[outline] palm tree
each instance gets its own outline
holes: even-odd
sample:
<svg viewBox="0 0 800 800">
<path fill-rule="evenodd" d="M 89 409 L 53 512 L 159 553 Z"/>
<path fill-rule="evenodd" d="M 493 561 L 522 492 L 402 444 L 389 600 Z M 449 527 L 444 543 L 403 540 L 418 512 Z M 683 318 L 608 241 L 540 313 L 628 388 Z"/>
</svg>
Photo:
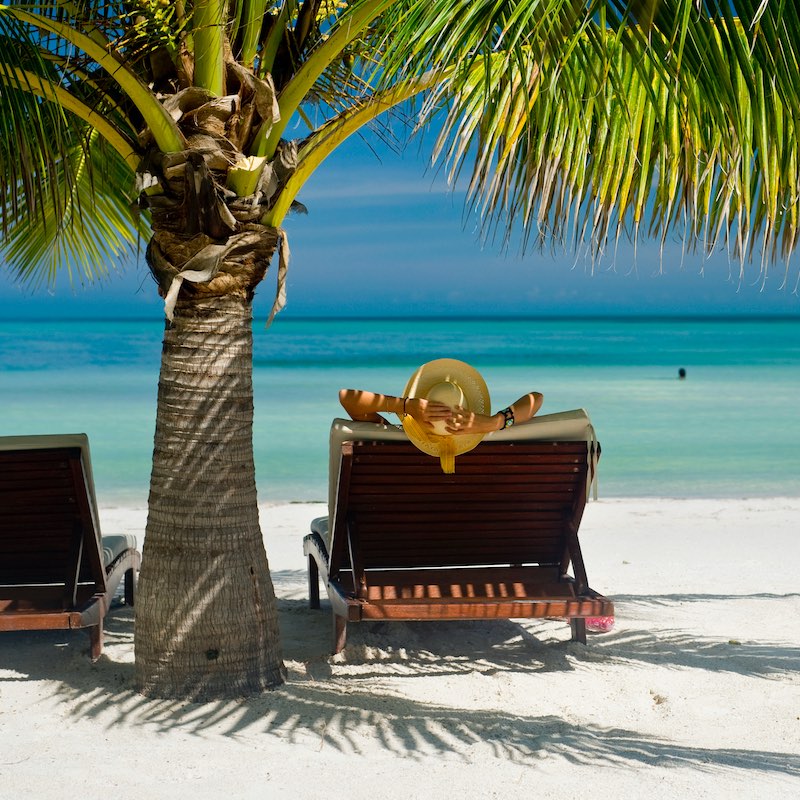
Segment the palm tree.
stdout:
<svg viewBox="0 0 800 800">
<path fill-rule="evenodd" d="M 712 248 L 724 242 L 742 262 L 758 253 L 787 260 L 798 238 L 798 155 L 800 24 L 795 4 L 752 0 L 306 0 L 46 0 L 0 6 L 0 99 L 3 256 L 21 280 L 47 281 L 60 269 L 91 278 L 140 240 L 147 241 L 147 262 L 166 308 L 149 508 L 136 626 L 136 681 L 143 693 L 197 699 L 253 693 L 280 684 L 283 674 L 275 602 L 258 519 L 252 447 L 251 300 L 277 251 L 279 311 L 289 253 L 282 225 L 307 179 L 347 137 L 397 111 L 419 129 L 436 127 L 435 153 L 453 181 L 468 176 L 467 204 L 482 222 L 484 235 L 505 241 L 518 229 L 527 243 L 558 241 L 599 251 L 620 236 L 680 234 L 688 247 Z M 300 140 L 286 140 L 288 125 L 306 127 Z"/>
</svg>

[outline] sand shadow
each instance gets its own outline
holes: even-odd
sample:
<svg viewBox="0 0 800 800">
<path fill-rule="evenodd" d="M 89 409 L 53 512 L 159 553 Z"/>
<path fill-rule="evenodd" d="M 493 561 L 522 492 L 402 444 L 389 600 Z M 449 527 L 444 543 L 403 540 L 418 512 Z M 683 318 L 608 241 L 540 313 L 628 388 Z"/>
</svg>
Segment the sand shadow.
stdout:
<svg viewBox="0 0 800 800">
<path fill-rule="evenodd" d="M 174 732 L 202 736 L 264 735 L 315 749 L 331 748 L 344 754 L 363 754 L 378 742 L 387 753 L 414 760 L 436 754 L 466 758 L 472 746 L 488 747 L 494 757 L 523 765 L 554 754 L 576 764 L 672 766 L 711 771 L 720 767 L 800 777 L 800 755 L 766 750 L 697 747 L 623 728 L 576 723 L 552 714 L 520 714 L 467 707 L 422 701 L 400 695 L 388 679 L 481 672 L 566 670 L 595 661 L 671 663 L 697 669 L 723 670 L 728 655 L 695 637 L 618 632 L 591 639 L 589 647 L 554 639 L 546 622 L 544 639 L 512 620 L 482 623 L 432 623 L 353 626 L 350 646 L 339 662 L 327 656 L 328 637 L 306 650 L 293 650 L 290 636 L 285 657 L 308 668 L 292 668 L 289 681 L 282 689 L 250 699 L 199 703 L 147 699 L 133 691 L 133 663 L 116 661 L 106 654 L 93 665 L 87 657 L 88 635 L 79 631 L 15 633 L 0 642 L 0 667 L 18 673 L 0 679 L 0 692 L 4 681 L 35 680 L 52 682 L 49 699 L 66 719 L 96 719 L 104 725 L 124 724 L 165 733 Z M 133 609 L 113 608 L 105 625 L 107 651 L 129 651 L 133 638 Z M 320 624 L 328 633 L 329 613 L 309 610 L 301 600 L 280 600 L 281 625 L 290 628 L 302 621 L 304 632 Z M 790 666 L 777 649 L 760 643 L 749 656 L 753 661 L 746 674 L 759 675 Z M 339 663 L 358 666 L 355 674 L 342 674 Z M 445 638 L 438 626 L 459 625 L 459 636 L 450 627 Z M 756 668 L 758 660 L 766 660 L 766 667 Z"/>
<path fill-rule="evenodd" d="M 662 625 L 651 630 L 625 630 L 625 612 L 636 618 L 636 606 L 667 609 L 670 605 L 719 602 L 798 600 L 800 593 L 782 594 L 761 593 L 741 595 L 684 593 L 661 595 L 619 595 L 614 597 L 618 613 L 618 624 L 613 633 L 602 636 L 602 651 L 615 662 L 635 662 L 691 668 L 722 673 L 733 672 L 744 676 L 770 678 L 800 671 L 800 646 L 780 642 L 701 636 L 688 631 L 666 627 L 672 622 L 671 615 L 665 614 Z M 775 615 L 779 616 L 784 612 L 776 607 Z"/>
</svg>

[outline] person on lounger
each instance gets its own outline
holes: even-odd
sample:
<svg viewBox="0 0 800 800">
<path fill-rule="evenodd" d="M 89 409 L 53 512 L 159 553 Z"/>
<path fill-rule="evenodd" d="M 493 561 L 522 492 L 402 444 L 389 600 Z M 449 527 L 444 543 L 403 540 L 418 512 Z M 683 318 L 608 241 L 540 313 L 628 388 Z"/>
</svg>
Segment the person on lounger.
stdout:
<svg viewBox="0 0 800 800">
<path fill-rule="evenodd" d="M 466 363 L 452 359 L 439 359 L 424 364 L 415 371 L 401 395 L 395 396 L 354 389 L 342 389 L 339 395 L 341 404 L 353 420 L 389 424 L 381 413 L 390 413 L 399 416 L 409 439 L 422 451 L 439 458 L 444 473 L 455 472 L 455 456 L 472 449 L 489 433 L 507 428 L 531 419 L 543 405 L 543 395 L 538 392 L 529 392 L 504 409 L 492 414 L 488 389 L 479 372 Z M 614 616 L 586 617 L 586 631 L 604 633 L 614 629 Z"/>
<path fill-rule="evenodd" d="M 488 434 L 531 419 L 543 405 L 543 395 L 537 391 L 526 394 L 504 409 L 492 414 L 488 388 L 479 372 L 464 362 L 453 359 L 437 359 L 420 366 L 409 380 L 402 395 L 396 396 L 355 389 L 342 389 L 339 394 L 340 402 L 352 419 L 389 424 L 381 413 L 392 413 L 398 415 L 410 440 L 421 450 L 435 456 L 439 456 L 444 472 L 452 472 L 455 456 L 473 449 Z"/>
</svg>

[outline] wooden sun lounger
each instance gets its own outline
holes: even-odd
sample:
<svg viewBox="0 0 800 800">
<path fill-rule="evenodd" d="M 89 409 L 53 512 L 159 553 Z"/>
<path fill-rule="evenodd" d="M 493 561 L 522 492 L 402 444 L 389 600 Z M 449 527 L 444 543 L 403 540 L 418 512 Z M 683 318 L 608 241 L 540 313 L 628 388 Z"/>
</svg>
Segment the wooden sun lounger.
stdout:
<svg viewBox="0 0 800 800">
<path fill-rule="evenodd" d="M 92 660 L 101 656 L 103 641 L 103 619 L 120 584 L 124 579 L 124 601 L 133 605 L 135 578 L 140 566 L 135 537 L 127 535 L 100 537 L 87 437 L 82 434 L 53 436 L 0 437 L 0 631 L 89 628 Z"/>
<path fill-rule="evenodd" d="M 311 533 L 304 538 L 304 551 L 308 558 L 310 606 L 320 607 L 319 576 L 325 585 L 334 615 L 334 653 L 345 646 L 347 623 L 363 620 L 447 620 L 501 618 L 564 618 L 570 621 L 573 640 L 586 643 L 585 617 L 614 615 L 613 602 L 590 589 L 577 534 L 600 448 L 592 435 L 575 440 L 548 437 L 559 430 L 558 420 L 546 419 L 526 431 L 517 431 L 511 436 L 490 436 L 474 450 L 457 458 L 455 475 L 444 475 L 437 460 L 422 453 L 394 430 L 359 440 L 364 423 L 349 423 L 357 432 L 347 441 L 346 432 L 332 435 L 332 447 L 339 450 L 336 491 L 332 499 L 333 516 L 313 520 Z"/>
</svg>

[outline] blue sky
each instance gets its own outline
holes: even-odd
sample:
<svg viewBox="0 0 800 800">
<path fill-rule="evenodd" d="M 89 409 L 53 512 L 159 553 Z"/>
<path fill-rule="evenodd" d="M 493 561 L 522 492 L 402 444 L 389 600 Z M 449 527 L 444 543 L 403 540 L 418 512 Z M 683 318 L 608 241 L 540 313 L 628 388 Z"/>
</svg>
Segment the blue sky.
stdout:
<svg viewBox="0 0 800 800">
<path fill-rule="evenodd" d="M 699 255 L 682 254 L 679 242 L 668 242 L 662 253 L 657 242 L 640 242 L 635 262 L 631 245 L 624 241 L 592 271 L 591 263 L 562 250 L 503 254 L 497 246 L 481 244 L 474 229 L 463 224 L 461 195 L 448 192 L 442 180 L 435 180 L 414 144 L 402 157 L 381 148 L 379 158 L 363 141 L 354 138 L 310 180 L 300 198 L 309 208 L 308 216 L 294 215 L 287 222 L 292 258 L 289 272 L 287 316 L 525 315 L 626 315 L 631 314 L 800 315 L 800 298 L 794 291 L 798 266 L 791 266 L 788 286 L 782 289 L 784 264 L 772 264 L 765 284 L 759 277 L 758 265 L 748 265 L 745 281 L 739 282 L 738 264 L 730 264 L 724 252 L 705 260 Z M 141 255 L 130 258 L 119 273 L 97 285 L 71 287 L 65 276 L 54 289 L 13 286 L 7 274 L 0 274 L 0 314 L 5 318 L 88 317 L 161 317 L 162 307 Z M 266 318 L 274 291 L 273 268 L 256 297 L 255 314 Z"/>
</svg>

